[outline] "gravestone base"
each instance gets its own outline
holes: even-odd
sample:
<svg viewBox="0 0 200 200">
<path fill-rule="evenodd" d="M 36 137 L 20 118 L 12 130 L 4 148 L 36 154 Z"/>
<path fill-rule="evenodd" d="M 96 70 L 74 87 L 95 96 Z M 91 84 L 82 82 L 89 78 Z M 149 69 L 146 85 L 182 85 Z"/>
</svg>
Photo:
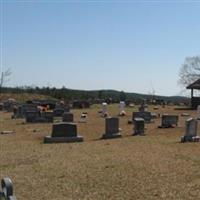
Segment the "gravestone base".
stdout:
<svg viewBox="0 0 200 200">
<path fill-rule="evenodd" d="M 79 142 L 83 142 L 83 136 L 77 135 L 79 136 L 73 137 L 59 137 L 45 136 L 44 139 L 44 143 L 66 143 Z"/>
<path fill-rule="evenodd" d="M 135 132 L 131 135 L 134 136 L 145 136 L 147 135 L 143 132 Z"/>
<path fill-rule="evenodd" d="M 42 117 L 37 117 L 37 118 L 30 120 L 32 119 L 26 119 L 26 123 L 52 123 L 53 121 L 53 120 Z"/>
<path fill-rule="evenodd" d="M 102 139 L 108 139 L 121 138 L 121 136 L 122 138 L 121 133 L 116 133 L 112 134 L 103 134 Z"/>
<path fill-rule="evenodd" d="M 158 128 L 175 128 L 177 126 L 175 125 L 162 125 L 158 126 Z"/>
<path fill-rule="evenodd" d="M 181 116 L 184 117 L 189 117 L 191 115 L 187 113 L 182 113 Z"/>
<path fill-rule="evenodd" d="M 190 142 L 200 142 L 200 137 L 198 136 L 182 136 L 181 139 L 181 143 Z"/>
</svg>

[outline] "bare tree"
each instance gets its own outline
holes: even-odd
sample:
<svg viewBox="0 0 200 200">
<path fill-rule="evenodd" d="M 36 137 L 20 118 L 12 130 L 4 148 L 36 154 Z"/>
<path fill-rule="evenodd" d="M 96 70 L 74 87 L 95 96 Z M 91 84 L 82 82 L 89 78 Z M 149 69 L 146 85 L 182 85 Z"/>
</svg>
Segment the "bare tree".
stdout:
<svg viewBox="0 0 200 200">
<path fill-rule="evenodd" d="M 179 77 L 179 81 L 178 81 L 180 85 L 186 86 L 190 84 L 200 78 L 200 56 L 195 56 L 191 57 L 186 57 L 184 62 L 180 70 Z"/>
<path fill-rule="evenodd" d="M 6 70 L 1 72 L 0 79 L 0 92 L 1 90 L 4 86 L 10 79 L 8 78 L 10 77 L 12 73 L 10 68 L 6 69 Z"/>
</svg>

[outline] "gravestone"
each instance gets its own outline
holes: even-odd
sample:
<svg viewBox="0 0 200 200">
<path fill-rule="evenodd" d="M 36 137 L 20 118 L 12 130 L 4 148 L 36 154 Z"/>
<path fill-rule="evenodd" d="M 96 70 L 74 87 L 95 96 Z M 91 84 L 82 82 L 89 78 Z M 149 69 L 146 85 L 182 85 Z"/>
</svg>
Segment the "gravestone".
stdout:
<svg viewBox="0 0 200 200">
<path fill-rule="evenodd" d="M 186 129 L 185 127 L 185 135 L 181 137 L 181 142 L 194 142 L 199 141 L 200 137 L 198 136 L 197 135 L 198 121 L 192 118 L 190 118 L 186 120 L 185 125 Z"/>
<path fill-rule="evenodd" d="M 162 121 L 161 126 L 158 127 L 160 128 L 173 128 L 178 125 L 178 115 L 173 115 L 163 114 L 162 117 Z"/>
<path fill-rule="evenodd" d="M 27 123 L 31 122 L 35 122 L 38 120 L 36 119 L 40 117 L 40 115 L 39 111 L 27 111 L 26 114 L 25 119 L 26 117 L 26 121 Z"/>
<path fill-rule="evenodd" d="M 152 121 L 152 117 L 151 112 L 133 112 L 132 115 L 132 121 L 134 121 L 134 118 L 143 118 L 145 121 L 145 123 L 150 123 Z"/>
<path fill-rule="evenodd" d="M 12 119 L 23 118 L 24 118 L 24 114 L 22 109 L 22 105 L 20 105 L 13 108 L 13 115 L 11 117 Z"/>
<path fill-rule="evenodd" d="M 151 111 L 151 115 L 152 119 L 154 119 L 158 118 L 158 115 L 156 113 L 152 113 Z"/>
<path fill-rule="evenodd" d="M 53 116 L 54 118 L 53 112 L 44 112 L 40 113 L 39 111 L 27 111 L 26 114 L 25 119 L 26 117 L 26 122 L 29 123 L 44 123 L 48 122 L 52 123 L 53 121 Z"/>
<path fill-rule="evenodd" d="M 200 120 L 200 105 L 198 105 L 197 110 L 197 119 Z"/>
<path fill-rule="evenodd" d="M 49 143 L 72 142 L 83 142 L 83 137 L 77 134 L 77 125 L 74 123 L 60 122 L 62 123 L 59 123 L 53 124 L 52 131 L 52 135 L 50 136 L 46 136 L 44 139 L 44 143 Z"/>
<path fill-rule="evenodd" d="M 126 115 L 125 108 L 125 102 L 124 101 L 120 101 L 119 108 L 119 116 L 125 116 Z"/>
<path fill-rule="evenodd" d="M 3 200 L 16 200 L 16 198 L 13 193 L 13 184 L 10 178 L 3 178 L 1 181 L 2 192 L 1 190 L 0 193 L 0 199 Z"/>
<path fill-rule="evenodd" d="M 63 115 L 65 111 L 63 108 L 57 108 L 53 110 L 54 116 L 55 117 L 63 117 Z"/>
<path fill-rule="evenodd" d="M 107 117 L 108 115 L 107 107 L 107 103 L 105 102 L 103 102 L 102 105 L 102 117 Z"/>
<path fill-rule="evenodd" d="M 67 112 L 66 111 L 63 115 L 63 122 L 73 122 L 74 120 L 74 118 L 73 113 Z"/>
<path fill-rule="evenodd" d="M 115 117 L 108 117 L 110 118 L 106 118 L 105 121 L 105 134 L 101 137 L 104 139 L 118 138 L 122 136 L 121 135 L 119 131 L 119 118 Z"/>
<path fill-rule="evenodd" d="M 82 113 L 78 122 L 81 123 L 87 123 L 87 114 Z"/>
<path fill-rule="evenodd" d="M 47 112 L 43 112 L 41 118 L 44 118 L 44 121 L 47 122 L 51 122 L 52 124 L 54 117 L 54 113 L 50 111 L 45 111 Z"/>
<path fill-rule="evenodd" d="M 191 115 L 187 113 L 182 113 L 181 116 L 184 117 L 189 117 Z"/>
<path fill-rule="evenodd" d="M 134 131 L 133 135 L 135 136 L 136 135 L 144 135 L 145 121 L 143 118 L 134 118 Z"/>
</svg>

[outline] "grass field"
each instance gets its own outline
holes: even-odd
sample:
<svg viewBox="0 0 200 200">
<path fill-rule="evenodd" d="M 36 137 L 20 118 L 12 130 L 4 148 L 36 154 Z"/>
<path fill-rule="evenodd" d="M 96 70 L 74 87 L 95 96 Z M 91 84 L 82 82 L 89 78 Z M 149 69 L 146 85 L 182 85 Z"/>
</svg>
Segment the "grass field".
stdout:
<svg viewBox="0 0 200 200">
<path fill-rule="evenodd" d="M 126 108 L 127 116 L 120 119 L 120 128 L 122 128 L 122 138 L 109 140 L 100 140 L 105 128 L 105 120 L 98 115 L 99 106 L 94 106 L 90 109 L 84 110 L 73 110 L 77 122 L 82 111 L 88 111 L 88 123 L 84 124 L 78 123 L 78 132 L 84 136 L 84 143 L 56 144 L 43 144 L 43 137 L 51 134 L 51 130 L 52 124 L 23 124 L 23 120 L 19 119 L 15 120 L 11 120 L 11 113 L 1 113 L 1 130 L 14 130 L 16 134 L 10 135 L 0 135 L 0 178 L 8 176 L 13 180 L 17 199 L 22 200 L 52 200 L 83 199 L 93 199 L 97 200 L 108 199 L 118 200 L 125 199 L 129 200 L 140 199 L 160 199 L 179 200 L 200 199 L 200 143 L 180 143 L 180 136 L 184 135 L 186 117 L 180 117 L 178 128 L 166 129 L 158 129 L 161 119 L 156 119 L 154 123 L 146 124 L 146 136 L 130 136 L 133 132 L 133 125 L 128 125 L 127 121 L 131 118 L 132 112 L 138 108 Z M 181 111 L 174 110 L 174 107 L 166 107 L 155 111 L 158 113 L 175 113 L 180 115 L 182 112 L 186 112 L 196 118 L 196 111 Z M 114 116 L 118 114 L 118 109 L 117 105 L 110 105 L 109 110 L 111 115 Z M 150 107 L 150 111 L 153 111 L 153 107 Z"/>
</svg>

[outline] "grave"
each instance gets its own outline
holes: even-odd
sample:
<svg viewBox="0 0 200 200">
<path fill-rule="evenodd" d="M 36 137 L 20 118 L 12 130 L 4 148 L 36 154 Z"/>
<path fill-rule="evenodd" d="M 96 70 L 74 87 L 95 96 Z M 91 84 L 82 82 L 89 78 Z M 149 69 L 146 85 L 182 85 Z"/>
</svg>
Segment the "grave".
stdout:
<svg viewBox="0 0 200 200">
<path fill-rule="evenodd" d="M 200 120 L 200 105 L 198 105 L 197 110 L 197 119 Z"/>
<path fill-rule="evenodd" d="M 38 117 L 39 119 L 40 115 L 39 111 L 27 111 L 25 116 L 26 120 L 27 123 L 34 122 L 38 121 L 37 120 Z"/>
<path fill-rule="evenodd" d="M 106 118 L 105 121 L 105 133 L 102 137 L 102 139 L 106 139 L 117 138 L 121 137 L 121 135 L 119 131 L 119 118 L 115 117 L 108 117 L 110 118 Z"/>
<path fill-rule="evenodd" d="M 184 117 L 189 117 L 191 115 L 187 113 L 182 113 L 181 116 Z"/>
<path fill-rule="evenodd" d="M 143 101 L 141 105 L 138 109 L 139 112 L 147 112 L 148 111 L 148 107 L 147 100 L 145 99 L 143 99 Z"/>
<path fill-rule="evenodd" d="M 52 131 L 52 135 L 50 136 L 46 136 L 44 139 L 44 143 L 58 143 L 65 142 L 63 143 L 74 142 L 83 142 L 83 137 L 77 134 L 77 125 L 74 123 L 60 122 L 62 123 L 57 123 L 53 124 Z"/>
<path fill-rule="evenodd" d="M 2 135 L 7 134 L 14 134 L 16 132 L 12 131 L 1 131 L 1 133 Z"/>
<path fill-rule="evenodd" d="M 74 120 L 74 118 L 73 113 L 69 112 L 64 112 L 63 117 L 63 122 L 73 122 Z"/>
<path fill-rule="evenodd" d="M 63 117 L 63 115 L 65 111 L 63 108 L 57 108 L 53 110 L 54 116 L 55 117 Z"/>
<path fill-rule="evenodd" d="M 101 114 L 103 114 L 100 116 L 104 117 L 108 117 L 107 104 L 108 103 L 104 102 L 102 104 L 102 110 Z"/>
<path fill-rule="evenodd" d="M 134 118 L 143 118 L 145 121 L 145 123 L 150 123 L 152 121 L 152 117 L 151 112 L 133 112 L 132 115 L 132 121 L 134 121 Z"/>
<path fill-rule="evenodd" d="M 18 106 L 14 106 L 13 111 L 13 115 L 11 117 L 12 119 L 23 118 L 24 118 L 24 113 L 22 111 L 22 106 L 20 105 Z"/>
<path fill-rule="evenodd" d="M 1 190 L 0 193 L 0 199 L 3 200 L 16 200 L 16 198 L 13 193 L 13 184 L 10 178 L 3 178 L 1 181 L 2 192 Z"/>
<path fill-rule="evenodd" d="M 190 118 L 186 120 L 185 125 L 186 126 L 185 131 L 185 135 L 181 137 L 181 142 L 198 142 L 200 141 L 200 137 L 198 136 L 197 135 L 198 121 L 192 118 Z"/>
<path fill-rule="evenodd" d="M 159 128 L 173 128 L 178 125 L 178 117 L 179 119 L 178 115 L 173 115 L 163 114 L 162 117 L 161 127 L 160 125 Z"/>
<path fill-rule="evenodd" d="M 82 113 L 78 122 L 81 123 L 87 123 L 87 114 Z"/>
<path fill-rule="evenodd" d="M 133 135 L 135 136 L 136 135 L 145 135 L 144 132 L 145 124 L 145 120 L 142 118 L 140 118 L 136 117 L 138 118 L 134 118 L 134 131 Z"/>
<path fill-rule="evenodd" d="M 119 108 L 119 116 L 125 116 L 126 115 L 125 108 L 125 102 L 124 101 L 120 101 Z"/>
<path fill-rule="evenodd" d="M 151 111 L 151 115 L 152 119 L 154 119 L 158 118 L 158 117 L 157 113 L 152 113 Z"/>
<path fill-rule="evenodd" d="M 53 112 L 44 112 L 40 113 L 39 111 L 27 111 L 26 114 L 26 122 L 29 123 L 45 123 L 49 122 L 52 123 L 53 121 L 53 116 L 54 118 Z"/>
<path fill-rule="evenodd" d="M 54 117 L 54 113 L 50 111 L 45 111 L 47 112 L 42 112 L 42 113 L 41 117 L 45 119 L 43 120 L 47 122 L 53 123 Z"/>
</svg>

